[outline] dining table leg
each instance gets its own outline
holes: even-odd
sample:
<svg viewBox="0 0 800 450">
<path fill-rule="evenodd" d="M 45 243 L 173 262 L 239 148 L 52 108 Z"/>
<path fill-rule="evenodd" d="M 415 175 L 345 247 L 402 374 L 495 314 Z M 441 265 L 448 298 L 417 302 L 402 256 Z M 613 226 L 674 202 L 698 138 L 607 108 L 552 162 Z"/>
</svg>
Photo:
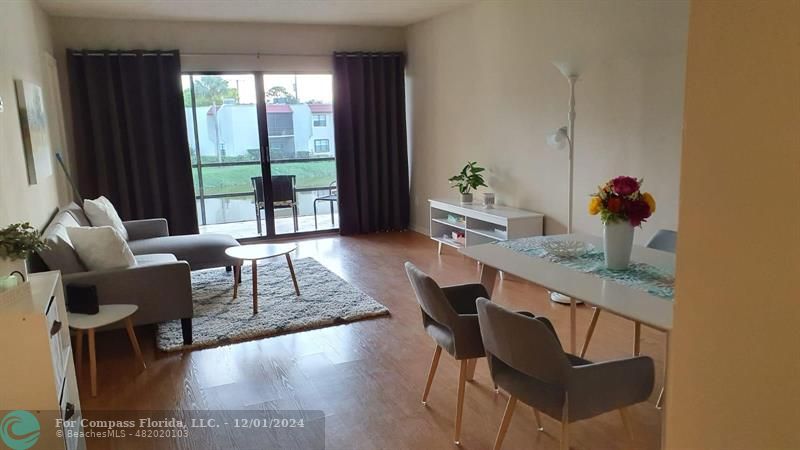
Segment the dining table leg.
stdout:
<svg viewBox="0 0 800 450">
<path fill-rule="evenodd" d="M 577 350 L 577 341 L 576 322 L 577 306 L 577 302 L 575 298 L 570 298 L 570 353 L 574 355 Z"/>
<path fill-rule="evenodd" d="M 480 281 L 486 290 L 490 297 L 491 297 L 494 287 L 498 273 L 497 269 L 486 264 L 482 264 L 481 269 L 481 274 Z"/>
</svg>

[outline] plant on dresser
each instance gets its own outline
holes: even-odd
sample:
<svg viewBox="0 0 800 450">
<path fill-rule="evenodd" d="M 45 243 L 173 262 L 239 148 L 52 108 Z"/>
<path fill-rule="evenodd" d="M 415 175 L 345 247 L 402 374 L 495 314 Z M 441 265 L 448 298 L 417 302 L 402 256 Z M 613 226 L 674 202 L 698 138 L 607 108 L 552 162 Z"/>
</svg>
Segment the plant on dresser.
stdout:
<svg viewBox="0 0 800 450">
<path fill-rule="evenodd" d="M 40 233 L 27 222 L 12 224 L 4 228 L 0 229 L 0 278 L 8 276 L 15 271 L 21 272 L 27 278 L 27 269 L 25 261 L 30 254 L 45 249 L 47 245 L 41 239 Z"/>
</svg>

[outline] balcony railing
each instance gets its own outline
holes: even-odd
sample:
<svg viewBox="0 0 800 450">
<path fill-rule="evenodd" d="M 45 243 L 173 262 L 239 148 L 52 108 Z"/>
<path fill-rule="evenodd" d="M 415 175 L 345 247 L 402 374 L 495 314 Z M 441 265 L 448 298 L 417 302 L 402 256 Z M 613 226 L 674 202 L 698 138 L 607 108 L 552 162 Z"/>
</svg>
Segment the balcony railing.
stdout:
<svg viewBox="0 0 800 450">
<path fill-rule="evenodd" d="M 252 188 L 251 177 L 261 176 L 261 161 L 201 162 L 192 165 L 194 175 L 196 199 L 198 203 L 198 215 L 202 226 L 255 220 L 255 193 Z M 330 183 L 336 180 L 335 169 L 335 157 L 320 157 L 316 158 L 277 159 L 270 162 L 272 175 L 296 175 L 296 190 L 298 201 L 299 216 L 308 216 L 313 214 L 313 203 L 316 198 L 328 194 Z M 330 205 L 324 205 L 322 211 L 327 211 Z"/>
</svg>

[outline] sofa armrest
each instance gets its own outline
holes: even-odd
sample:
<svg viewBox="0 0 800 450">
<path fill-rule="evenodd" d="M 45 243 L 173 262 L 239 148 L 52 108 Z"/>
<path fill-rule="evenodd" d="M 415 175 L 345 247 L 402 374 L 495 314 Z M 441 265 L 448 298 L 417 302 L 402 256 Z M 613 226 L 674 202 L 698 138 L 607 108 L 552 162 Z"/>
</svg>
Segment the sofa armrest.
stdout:
<svg viewBox="0 0 800 450">
<path fill-rule="evenodd" d="M 143 265 L 126 268 L 84 272 L 63 275 L 64 287 L 75 284 L 96 286 L 99 304 L 135 304 L 140 308 L 134 316 L 134 323 L 145 324 L 184 318 L 191 318 L 193 314 L 191 278 L 189 264 L 184 261 L 174 261 L 166 263 Z"/>
<path fill-rule="evenodd" d="M 128 221 L 123 222 L 131 241 L 152 238 L 169 236 L 168 221 L 163 218 L 156 218 L 154 219 L 148 219 Z"/>
</svg>

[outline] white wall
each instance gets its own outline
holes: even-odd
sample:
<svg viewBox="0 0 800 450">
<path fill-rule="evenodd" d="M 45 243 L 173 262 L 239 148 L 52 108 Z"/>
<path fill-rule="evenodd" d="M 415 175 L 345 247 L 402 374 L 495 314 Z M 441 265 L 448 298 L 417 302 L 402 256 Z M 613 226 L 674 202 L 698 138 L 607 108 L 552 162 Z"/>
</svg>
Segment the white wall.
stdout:
<svg viewBox="0 0 800 450">
<path fill-rule="evenodd" d="M 739 450 L 800 450 L 800 349 L 800 286 L 797 281 L 800 269 L 800 106 L 800 3 L 795 0 L 772 0 L 768 2 L 733 2 L 693 1 L 690 21 L 686 86 L 685 132 L 682 155 L 680 225 L 674 326 L 670 340 L 666 409 L 666 441 L 668 449 Z"/>
<path fill-rule="evenodd" d="M 636 237 L 640 243 L 659 228 L 676 229 L 688 2 L 588 1 L 538 1 L 480 2 L 408 28 L 408 69 L 412 164 L 412 225 L 419 230 L 427 229 L 427 198 L 456 195 L 446 181 L 470 158 L 488 167 L 490 191 L 496 192 L 498 202 L 546 213 L 546 233 L 564 232 L 567 219 L 567 156 L 546 146 L 546 133 L 566 123 L 568 84 L 550 61 L 571 60 L 580 63 L 582 77 L 577 86 L 577 102 L 574 224 L 577 231 L 601 233 L 599 219 L 586 215 L 585 202 L 597 185 L 614 176 L 625 174 L 645 178 L 645 188 L 658 199 L 657 213 Z"/>
<path fill-rule="evenodd" d="M 39 179 L 35 186 L 28 183 L 21 131 L 14 85 L 14 79 L 25 80 L 40 86 L 46 102 L 51 144 L 54 149 L 61 147 L 63 139 L 60 133 L 60 119 L 54 92 L 48 82 L 48 73 L 46 67 L 46 54 L 52 54 L 52 43 L 47 17 L 35 2 L 0 2 L 0 31 L 3 35 L 0 39 L 0 92 L 4 105 L 4 112 L 0 113 L 0 228 L 15 222 L 28 221 L 35 227 L 42 228 L 59 205 L 70 200 L 64 179 L 53 157 L 52 175 Z"/>
</svg>

